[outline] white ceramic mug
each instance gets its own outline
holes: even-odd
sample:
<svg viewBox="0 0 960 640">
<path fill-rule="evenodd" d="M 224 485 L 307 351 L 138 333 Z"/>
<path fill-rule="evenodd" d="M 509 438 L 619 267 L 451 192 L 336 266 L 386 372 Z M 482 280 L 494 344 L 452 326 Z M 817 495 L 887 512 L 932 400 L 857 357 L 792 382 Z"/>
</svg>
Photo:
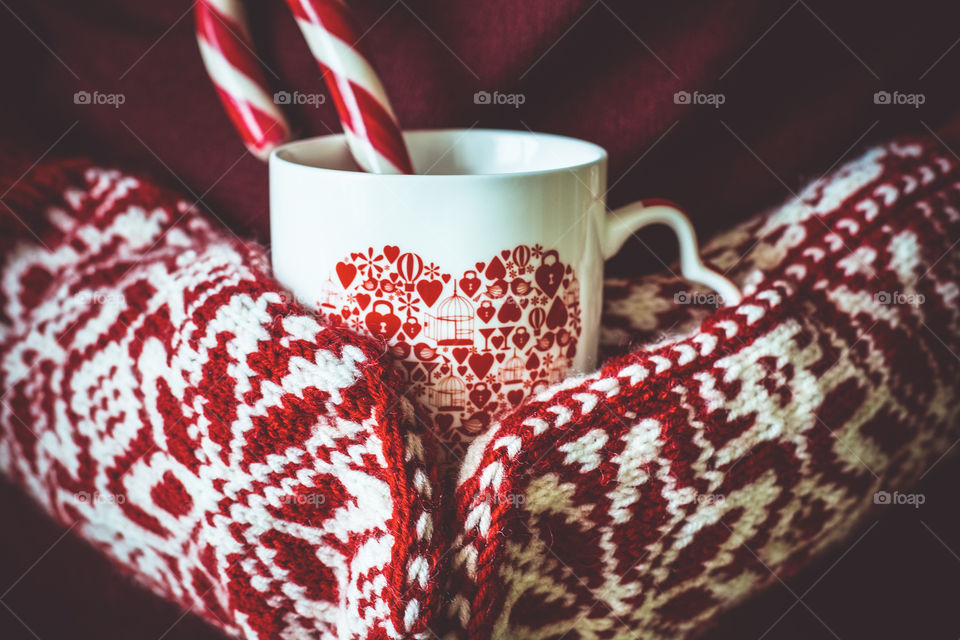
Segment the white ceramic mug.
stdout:
<svg viewBox="0 0 960 640">
<path fill-rule="evenodd" d="M 450 448 L 461 451 L 497 412 L 517 404 L 524 396 L 574 371 L 587 371 L 596 366 L 604 264 L 638 228 L 655 223 L 668 224 L 679 236 L 683 276 L 715 289 L 728 305 L 739 301 L 739 292 L 730 282 L 701 263 L 692 226 L 683 213 L 668 204 L 639 202 L 609 213 L 605 206 L 607 154 L 600 146 L 570 138 L 522 131 L 474 130 L 410 131 L 404 135 L 418 175 L 379 175 L 360 172 L 352 160 L 342 134 L 294 142 L 280 147 L 269 157 L 272 261 L 276 278 L 299 298 L 339 322 L 386 339 L 408 382 L 409 393 L 431 411 L 438 431 Z"/>
</svg>

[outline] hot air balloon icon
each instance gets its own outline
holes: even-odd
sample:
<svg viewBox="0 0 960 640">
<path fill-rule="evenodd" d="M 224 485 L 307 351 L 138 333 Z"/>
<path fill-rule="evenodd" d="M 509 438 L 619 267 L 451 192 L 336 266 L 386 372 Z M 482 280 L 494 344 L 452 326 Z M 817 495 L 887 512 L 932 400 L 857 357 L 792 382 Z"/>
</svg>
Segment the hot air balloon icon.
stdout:
<svg viewBox="0 0 960 640">
<path fill-rule="evenodd" d="M 538 336 L 540 335 L 540 331 L 546 319 L 546 313 L 544 309 L 540 307 L 536 307 L 530 311 L 529 318 L 530 324 L 534 331 L 534 335 Z"/>
<path fill-rule="evenodd" d="M 413 253 L 408 252 L 399 256 L 397 263 L 398 274 L 403 281 L 405 290 L 410 292 L 414 290 L 416 280 L 420 277 L 423 271 L 423 261 L 419 256 Z"/>
</svg>

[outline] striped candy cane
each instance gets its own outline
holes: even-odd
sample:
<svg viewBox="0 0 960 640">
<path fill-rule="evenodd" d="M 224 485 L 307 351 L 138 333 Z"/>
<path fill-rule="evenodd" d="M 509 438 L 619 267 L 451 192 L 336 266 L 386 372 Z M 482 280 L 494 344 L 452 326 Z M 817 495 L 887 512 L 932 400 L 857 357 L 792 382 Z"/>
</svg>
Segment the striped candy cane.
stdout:
<svg viewBox="0 0 960 640">
<path fill-rule="evenodd" d="M 327 78 L 327 83 L 338 111 L 353 157 L 364 170 L 375 173 L 413 173 L 412 165 L 396 118 L 391 108 L 384 89 L 371 64 L 357 47 L 359 36 L 345 4 L 339 0 L 286 0 L 316 60 Z"/>
<path fill-rule="evenodd" d="M 199 0 L 195 6 L 196 31 L 200 50 L 205 66 L 228 113 L 248 149 L 259 158 L 266 159 L 272 149 L 289 139 L 290 128 L 283 114 L 269 93 L 268 86 L 254 54 L 242 6 L 239 0 Z"/>
</svg>

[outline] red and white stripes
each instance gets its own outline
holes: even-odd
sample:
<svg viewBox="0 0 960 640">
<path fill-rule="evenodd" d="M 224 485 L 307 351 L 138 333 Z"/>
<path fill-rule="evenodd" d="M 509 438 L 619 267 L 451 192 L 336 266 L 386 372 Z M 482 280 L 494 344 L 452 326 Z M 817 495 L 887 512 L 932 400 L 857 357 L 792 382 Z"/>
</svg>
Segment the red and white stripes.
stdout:
<svg viewBox="0 0 960 640">
<path fill-rule="evenodd" d="M 355 160 L 365 171 L 377 173 L 411 174 L 413 169 L 398 123 L 379 78 L 370 63 L 357 46 L 360 35 L 355 27 L 345 4 L 339 0 L 286 0 L 316 60 L 323 71 L 340 117 L 347 140 Z"/>
<path fill-rule="evenodd" d="M 199 0 L 195 7 L 196 32 L 202 58 L 226 111 L 243 138 L 244 143 L 253 154 L 265 160 L 274 148 L 289 139 L 290 128 L 282 112 L 273 100 L 253 50 L 242 6 L 240 0 Z"/>
</svg>

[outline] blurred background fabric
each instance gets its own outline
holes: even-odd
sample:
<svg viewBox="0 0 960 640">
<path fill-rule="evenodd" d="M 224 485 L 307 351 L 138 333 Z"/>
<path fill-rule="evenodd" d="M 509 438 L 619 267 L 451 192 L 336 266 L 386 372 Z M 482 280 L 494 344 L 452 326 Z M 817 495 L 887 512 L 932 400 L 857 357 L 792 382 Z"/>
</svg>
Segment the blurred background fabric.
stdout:
<svg viewBox="0 0 960 640">
<path fill-rule="evenodd" d="M 419 0 L 352 0 L 365 47 L 381 73 L 400 121 L 407 129 L 448 127 L 528 129 L 580 137 L 610 150 L 610 205 L 617 206 L 645 197 L 672 199 L 688 210 L 700 234 L 707 236 L 782 200 L 867 145 L 905 133 L 933 133 L 951 153 L 960 150 L 960 5 L 933 1 L 724 0 L 708 3 L 658 3 L 623 0 L 486 0 L 450 2 Z M 22 156 L 24 170 L 42 157 L 81 155 L 152 175 L 191 198 L 242 236 L 268 241 L 267 166 L 246 153 L 202 67 L 193 31 L 192 3 L 182 0 L 154 3 L 113 0 L 1 0 L 0 5 L 0 82 L 0 145 Z M 950 488 L 960 479 L 960 462 L 945 459 L 925 479 L 926 503 L 918 509 L 896 506 L 859 541 L 725 617 L 707 638 L 958 637 L 960 622 L 954 603 L 960 587 L 960 534 Z M 216 638 L 217 632 L 134 586 L 83 543 L 63 534 L 10 485 L 0 484 L 0 638 Z M 273 90 L 328 95 L 318 70 L 283 1 L 247 2 L 254 42 Z M 631 241 L 609 265 L 610 276 L 656 271 L 676 256 L 670 235 L 653 228 Z M 285 106 L 299 138 L 340 131 L 335 109 L 329 98 L 323 103 Z M 475 104 L 477 91 L 524 95 L 521 106 Z M 75 103 L 77 91 L 123 95 L 122 105 Z M 714 96 L 713 104 L 685 104 L 679 92 Z"/>
</svg>

